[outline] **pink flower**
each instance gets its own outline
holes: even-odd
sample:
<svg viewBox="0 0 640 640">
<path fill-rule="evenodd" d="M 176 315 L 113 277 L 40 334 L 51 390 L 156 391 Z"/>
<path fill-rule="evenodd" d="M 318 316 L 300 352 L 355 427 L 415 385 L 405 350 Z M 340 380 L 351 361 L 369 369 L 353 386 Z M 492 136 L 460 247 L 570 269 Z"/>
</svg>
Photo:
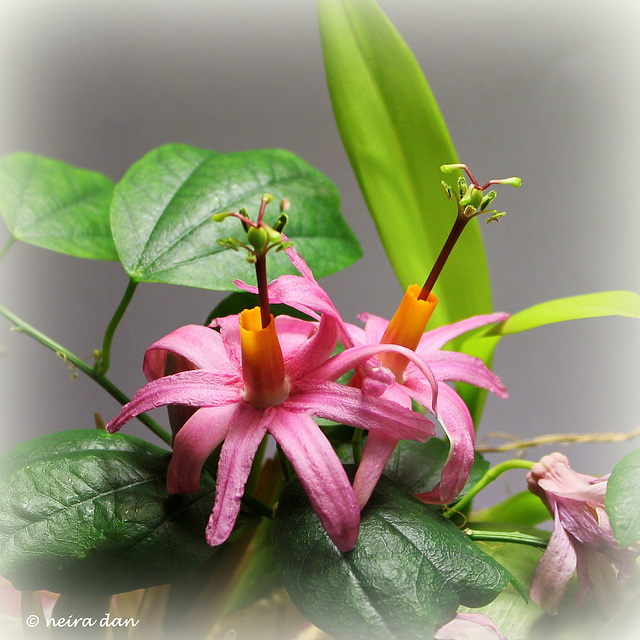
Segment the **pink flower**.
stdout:
<svg viewBox="0 0 640 640">
<path fill-rule="evenodd" d="M 434 636 L 434 640 L 507 640 L 506 636 L 499 629 L 488 616 L 480 613 L 458 613 L 452 620 L 438 629 Z"/>
<path fill-rule="evenodd" d="M 182 327 L 152 345 L 145 354 L 144 371 L 150 382 L 136 393 L 133 399 L 106 428 L 113 433 L 136 415 L 162 405 L 180 405 L 196 409 L 174 435 L 174 451 L 168 472 L 167 486 L 170 493 L 197 491 L 203 463 L 219 444 L 223 443 L 217 473 L 215 502 L 206 533 L 207 540 L 211 546 L 223 543 L 232 531 L 256 450 L 267 432 L 275 438 L 295 469 L 326 531 L 340 550 L 349 550 L 356 542 L 360 518 L 357 500 L 346 474 L 334 450 L 311 416 L 320 417 L 362 428 L 396 434 L 401 438 L 427 440 L 433 433 L 433 425 L 423 416 L 384 398 L 369 397 L 357 389 L 338 384 L 335 380 L 359 363 L 385 350 L 402 353 L 426 373 L 427 369 L 411 351 L 394 345 L 350 349 L 330 359 L 337 342 L 339 326 L 330 315 L 324 314 L 319 322 L 309 322 L 281 315 L 263 328 L 259 310 L 258 306 L 239 315 L 219 319 L 213 322 L 220 330 L 194 325 Z M 168 356 L 184 370 L 165 376 Z M 288 283 L 293 291 L 305 278 L 298 278 Z M 301 290 L 299 299 L 307 299 Z"/>
<path fill-rule="evenodd" d="M 628 579 L 635 570 L 638 551 L 632 548 L 621 548 L 614 538 L 604 505 L 608 475 L 600 478 L 579 473 L 570 468 L 568 459 L 559 452 L 544 457 L 533 466 L 527 477 L 528 489 L 541 498 L 554 518 L 554 527 L 551 539 L 533 577 L 530 592 L 531 599 L 553 616 L 568 585 L 576 571 L 578 576 L 578 602 L 583 605 L 593 591 L 605 614 L 612 615 L 620 604 L 630 597 L 621 583 Z"/>
<path fill-rule="evenodd" d="M 463 353 L 443 351 L 442 347 L 449 341 L 469 331 L 492 323 L 504 321 L 509 315 L 501 313 L 478 316 L 422 333 L 426 321 L 413 322 L 416 315 L 429 315 L 436 301 L 417 300 L 418 286 L 408 288 L 404 299 L 392 321 L 368 314 L 358 316 L 365 324 L 364 330 L 352 325 L 347 326 L 355 346 L 378 344 L 387 340 L 404 344 L 416 343 L 415 352 L 428 366 L 438 382 L 462 382 L 486 389 L 503 398 L 508 396 L 498 377 L 487 368 L 482 361 Z M 449 385 L 438 384 L 437 416 L 450 442 L 450 450 L 441 475 L 441 480 L 433 490 L 416 496 L 426 502 L 440 504 L 451 502 L 461 491 L 467 479 L 474 456 L 474 429 L 472 419 L 464 402 Z M 429 409 L 433 404 L 432 387 L 420 371 L 399 354 L 388 353 L 380 356 L 380 360 L 395 372 L 394 380 L 382 396 L 410 408 L 412 399 Z M 386 432 L 370 432 L 354 484 L 354 488 L 361 506 L 365 504 L 400 438 Z M 364 382 L 363 389 L 368 390 Z"/>
</svg>

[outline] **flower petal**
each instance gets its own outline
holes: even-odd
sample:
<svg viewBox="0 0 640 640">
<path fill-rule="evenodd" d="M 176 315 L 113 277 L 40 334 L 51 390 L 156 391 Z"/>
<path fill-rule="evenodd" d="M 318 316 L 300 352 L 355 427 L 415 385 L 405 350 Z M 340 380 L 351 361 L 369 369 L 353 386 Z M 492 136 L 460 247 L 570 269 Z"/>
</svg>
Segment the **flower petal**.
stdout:
<svg viewBox="0 0 640 640">
<path fill-rule="evenodd" d="M 434 640 L 507 640 L 507 638 L 486 614 L 466 612 L 460 612 L 450 621 L 438 629 L 435 633 Z"/>
<path fill-rule="evenodd" d="M 499 377 L 487 368 L 481 359 L 473 357 L 463 353 L 448 351 L 436 351 L 425 358 L 434 375 L 438 381 L 448 381 L 463 382 L 480 388 L 487 389 L 499 397 L 506 398 L 508 394 Z M 414 374 L 415 367 L 411 362 L 405 373 L 405 379 Z"/>
<path fill-rule="evenodd" d="M 443 467 L 440 481 L 435 488 L 426 493 L 416 496 L 424 502 L 435 504 L 446 504 L 453 501 L 463 488 L 468 478 L 470 469 L 474 459 L 474 431 L 472 419 L 464 402 L 449 385 L 440 385 L 440 391 L 439 420 L 450 442 L 450 447 L 447 459 Z"/>
<path fill-rule="evenodd" d="M 170 376 L 166 376 L 152 381 L 137 391 L 133 398 L 105 428 L 111 433 L 116 432 L 126 423 L 139 414 L 164 405 L 174 404 L 199 407 L 206 406 L 212 407 L 226 405 L 240 400 L 242 396 L 242 386 L 238 385 L 235 377 L 228 377 L 202 370 L 195 370 L 181 372 Z"/>
<path fill-rule="evenodd" d="M 318 426 L 305 414 L 280 410 L 276 419 L 272 421 L 269 431 L 280 445 L 285 454 L 293 466 L 313 506 L 330 538 L 341 551 L 348 551 L 355 545 L 358 533 L 360 518 L 359 508 L 349 480 L 334 450 Z"/>
<path fill-rule="evenodd" d="M 216 496 L 213 510 L 206 529 L 206 538 L 209 545 L 214 546 L 221 544 L 228 538 L 234 526 L 240 507 L 240 503 L 257 449 L 276 414 L 276 409 L 258 410 L 248 403 L 242 402 L 237 405 L 237 409 L 231 421 L 228 433 L 222 448 L 218 468 L 216 483 Z"/>
<path fill-rule="evenodd" d="M 185 423 L 174 439 L 174 451 L 169 465 L 167 479 L 167 488 L 170 494 L 194 492 L 199 488 L 202 468 L 207 458 L 224 439 L 237 408 L 236 403 L 220 407 L 206 407 L 198 409 Z"/>
<path fill-rule="evenodd" d="M 149 381 L 162 377 L 166 374 L 165 368 L 167 357 L 167 352 L 183 357 L 193 365 L 191 368 L 200 369 L 219 370 L 223 372 L 233 372 L 233 368 L 229 366 L 229 358 L 219 333 L 207 327 L 199 325 L 188 325 L 179 328 L 160 339 L 148 348 L 145 354 L 143 368 L 144 373 Z"/>
<path fill-rule="evenodd" d="M 554 517 L 554 527 L 552 536 L 532 579 L 530 590 L 530 598 L 552 616 L 556 614 L 558 605 L 577 567 L 577 556 L 571 539 L 557 518 L 557 508 Z"/>
<path fill-rule="evenodd" d="M 430 330 L 424 334 L 416 351 L 424 357 L 428 354 L 440 349 L 449 341 L 462 335 L 467 332 L 484 326 L 488 324 L 505 321 L 510 314 L 497 312 L 499 313 L 488 314 L 475 316 L 447 325 Z"/>
<path fill-rule="evenodd" d="M 408 439 L 425 441 L 434 434 L 434 426 L 425 416 L 405 408 L 397 403 L 382 397 L 373 397 L 365 395 L 358 389 L 327 381 L 317 380 L 301 380 L 292 385 L 290 396 L 283 406 L 290 410 L 298 411 L 368 430 L 379 430 L 400 439 Z"/>
</svg>

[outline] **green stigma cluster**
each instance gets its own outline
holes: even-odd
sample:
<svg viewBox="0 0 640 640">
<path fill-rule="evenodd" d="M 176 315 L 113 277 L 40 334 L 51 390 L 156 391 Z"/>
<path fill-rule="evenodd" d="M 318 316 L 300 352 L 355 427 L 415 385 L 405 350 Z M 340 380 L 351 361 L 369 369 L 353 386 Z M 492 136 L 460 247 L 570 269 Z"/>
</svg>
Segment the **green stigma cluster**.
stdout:
<svg viewBox="0 0 640 640">
<path fill-rule="evenodd" d="M 263 217 L 266 206 L 273 201 L 273 196 L 267 193 L 262 196 L 261 205 L 257 221 L 252 221 L 248 212 L 244 207 L 237 212 L 225 212 L 214 214 L 211 218 L 218 223 L 229 217 L 234 217 L 239 219 L 246 234 L 245 242 L 234 237 L 222 238 L 217 240 L 219 245 L 237 251 L 244 248 L 248 253 L 247 260 L 254 264 L 259 257 L 263 257 L 273 248 L 277 253 L 293 245 L 291 241 L 283 240 L 282 232 L 288 221 L 288 216 L 286 211 L 289 207 L 289 202 L 284 198 L 280 204 L 280 215 L 274 224 L 270 225 L 263 221 Z"/>
<path fill-rule="evenodd" d="M 506 215 L 506 211 L 500 212 L 494 209 L 487 209 L 497 196 L 497 192 L 492 190 L 485 194 L 484 191 L 491 185 L 498 184 L 509 185 L 517 188 L 521 186 L 521 179 L 517 177 L 488 181 L 483 187 L 478 184 L 466 165 L 462 164 L 441 165 L 441 171 L 448 174 L 461 169 L 467 173 L 471 181 L 470 185 L 464 176 L 459 176 L 455 189 L 443 180 L 441 183 L 450 200 L 454 199 L 458 205 L 458 216 L 469 220 L 483 213 L 493 214 L 485 221 L 489 223 L 495 221 Z"/>
</svg>

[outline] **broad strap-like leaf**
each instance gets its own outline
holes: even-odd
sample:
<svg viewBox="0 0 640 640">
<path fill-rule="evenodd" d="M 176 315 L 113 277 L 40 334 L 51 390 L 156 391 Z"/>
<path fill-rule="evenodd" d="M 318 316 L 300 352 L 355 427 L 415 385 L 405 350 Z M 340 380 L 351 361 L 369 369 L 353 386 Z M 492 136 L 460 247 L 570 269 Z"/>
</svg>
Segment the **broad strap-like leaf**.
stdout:
<svg viewBox="0 0 640 640">
<path fill-rule="evenodd" d="M 117 261 L 118 257 L 110 230 L 109 209 L 114 186 L 112 181 L 102 174 L 75 167 L 60 161 L 25 152 L 17 152 L 0 158 L 0 214 L 4 219 L 12 235 L 17 239 L 33 245 L 76 257 Z"/>
<path fill-rule="evenodd" d="M 317 170 L 292 152 L 276 149 L 237 152 L 225 154 L 180 144 L 169 144 L 153 150 L 132 166 L 115 188 L 111 212 L 112 230 L 124 268 L 134 281 L 171 283 L 216 290 L 234 290 L 233 279 L 255 282 L 254 267 L 246 261 L 245 252 L 237 253 L 218 244 L 218 239 L 233 237 L 243 240 L 244 233 L 238 220 L 232 217 L 216 223 L 210 218 L 214 213 L 235 212 L 244 207 L 255 220 L 263 193 L 274 195 L 274 202 L 267 210 L 265 221 L 273 224 L 279 215 L 278 203 L 285 197 L 290 203 L 289 222 L 285 231 L 318 277 L 340 270 L 360 258 L 361 252 L 358 242 L 339 212 L 339 195 L 333 184 Z M 284 253 L 271 252 L 268 261 L 268 273 L 270 280 L 284 273 L 297 273 Z"/>
<path fill-rule="evenodd" d="M 476 607 L 483 606 L 495 598 L 512 578 L 511 574 L 483 552 L 462 532 L 434 509 L 419 502 L 383 476 L 364 510 L 357 543 L 353 550 L 341 554 L 330 540 L 312 509 L 299 482 L 295 480 L 288 484 L 280 499 L 274 525 L 274 555 L 282 582 L 297 607 L 315 624 L 336 638 L 354 640 L 430 638 L 434 628 L 450 619 L 461 603 Z"/>
<path fill-rule="evenodd" d="M 620 546 L 625 547 L 640 544 L 640 447 L 628 454 L 615 466 L 607 483 L 606 504 L 606 510 L 609 517 L 614 534 Z"/>
<path fill-rule="evenodd" d="M 626 291 L 606 291 L 557 299 L 535 305 L 512 315 L 503 323 L 481 330 L 465 341 L 462 348 L 465 352 L 479 357 L 490 367 L 494 352 L 502 336 L 514 334 L 554 323 L 580 319 L 613 316 L 640 318 L 640 296 L 634 292 Z M 460 385 L 457 389 L 465 401 L 477 426 L 486 396 L 486 392 L 466 385 Z"/>
<path fill-rule="evenodd" d="M 213 550 L 206 544 L 204 532 L 215 494 L 213 481 L 203 473 L 201 489 L 193 494 L 169 496 L 165 486 L 170 453 L 136 437 L 95 430 L 73 430 L 53 433 L 19 445 L 0 458 L 0 573 L 21 590 L 48 590 L 60 593 L 76 593 L 94 596 L 112 594 L 167 583 L 190 571 L 211 556 Z"/>
<path fill-rule="evenodd" d="M 455 220 L 456 204 L 449 202 L 441 186 L 441 164 L 457 162 L 456 154 L 445 124 L 429 86 L 409 48 L 373 0 L 319 0 L 320 30 L 328 85 L 336 121 L 346 151 L 389 258 L 402 286 L 425 281 Z M 433 327 L 491 311 L 489 277 L 478 225 L 473 220 L 461 237 L 435 287 L 440 302 L 429 324 Z"/>
</svg>

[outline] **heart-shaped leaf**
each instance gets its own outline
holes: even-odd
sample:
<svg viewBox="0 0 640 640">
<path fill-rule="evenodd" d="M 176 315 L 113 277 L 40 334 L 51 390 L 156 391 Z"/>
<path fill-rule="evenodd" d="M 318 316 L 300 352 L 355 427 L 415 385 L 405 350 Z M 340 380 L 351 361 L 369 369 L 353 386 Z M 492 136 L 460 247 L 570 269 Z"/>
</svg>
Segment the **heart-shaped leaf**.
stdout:
<svg viewBox="0 0 640 640">
<path fill-rule="evenodd" d="M 22 241 L 44 248 L 76 257 L 104 260 L 119 260 L 110 230 L 109 209 L 114 185 L 110 179 L 98 173 L 74 167 L 60 161 L 24 152 L 18 152 L 0 158 L 0 212 L 13 236 Z"/>
<path fill-rule="evenodd" d="M 640 540 L 640 447 L 625 456 L 614 468 L 607 483 L 606 508 L 616 540 L 623 547 L 638 544 Z"/>
<path fill-rule="evenodd" d="M 477 607 L 490 603 L 513 578 L 510 573 L 483 552 L 461 531 L 435 510 L 419 502 L 388 479 L 382 477 L 363 513 L 358 540 L 353 550 L 342 554 L 329 539 L 297 479 L 289 483 L 281 496 L 274 524 L 274 552 L 281 579 L 295 604 L 312 622 L 338 639 L 389 640 L 419 637 L 430 638 L 436 625 L 444 623 L 452 617 L 460 604 Z"/>
<path fill-rule="evenodd" d="M 167 583 L 204 562 L 213 552 L 204 539 L 207 518 L 214 501 L 214 483 L 203 473 L 201 489 L 193 494 L 169 496 L 165 486 L 170 453 L 136 437 L 95 430 L 58 431 L 19 445 L 0 458 L 0 573 L 10 579 L 17 589 L 105 595 Z"/>
<path fill-rule="evenodd" d="M 247 282 L 255 282 L 254 268 L 240 254 L 218 244 L 219 239 L 234 237 L 242 240 L 244 233 L 237 218 L 228 218 L 222 222 L 211 221 L 212 214 L 245 208 L 255 220 L 263 193 L 272 193 L 276 203 L 285 198 L 290 202 L 289 221 L 285 231 L 318 277 L 343 269 L 361 256 L 358 242 L 340 214 L 338 192 L 332 183 L 316 169 L 291 152 L 275 149 L 222 154 L 185 145 L 169 144 L 153 150 L 132 166 L 115 188 L 111 211 L 112 230 L 124 268 L 134 281 L 171 283 L 217 290 L 234 290 L 233 280 L 239 278 Z M 284 253 L 271 252 L 268 261 L 268 272 L 271 279 L 285 273 L 297 273 Z M 264 220 L 273 223 L 279 214 L 275 202 Z"/>
</svg>

